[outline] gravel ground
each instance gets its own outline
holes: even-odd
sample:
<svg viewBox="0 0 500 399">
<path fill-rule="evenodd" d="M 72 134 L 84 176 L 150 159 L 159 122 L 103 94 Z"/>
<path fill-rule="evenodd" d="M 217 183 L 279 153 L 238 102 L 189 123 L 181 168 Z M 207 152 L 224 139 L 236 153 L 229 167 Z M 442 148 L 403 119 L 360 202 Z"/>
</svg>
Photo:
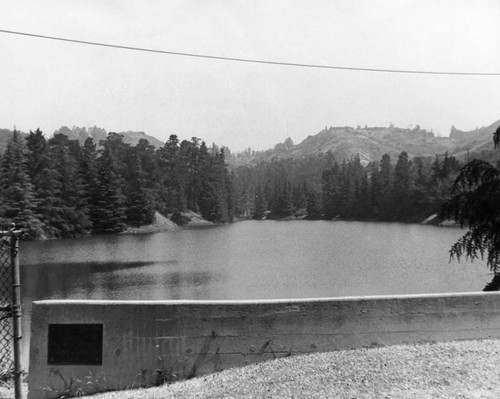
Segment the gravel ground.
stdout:
<svg viewBox="0 0 500 399">
<path fill-rule="evenodd" d="M 183 381 L 157 388 L 115 392 L 93 396 L 92 399 L 140 399 L 243 398 L 247 399 L 276 398 L 460 398 L 500 398 L 500 340 L 483 340 L 360 349 L 296 356 L 228 370 L 215 374 Z"/>
<path fill-rule="evenodd" d="M 0 399 L 14 399 L 15 397 L 14 390 L 12 386 L 12 384 L 6 383 L 1 383 L 0 386 Z M 22 389 L 23 393 L 23 398 L 27 398 L 28 387 L 27 383 L 23 383 Z"/>
</svg>

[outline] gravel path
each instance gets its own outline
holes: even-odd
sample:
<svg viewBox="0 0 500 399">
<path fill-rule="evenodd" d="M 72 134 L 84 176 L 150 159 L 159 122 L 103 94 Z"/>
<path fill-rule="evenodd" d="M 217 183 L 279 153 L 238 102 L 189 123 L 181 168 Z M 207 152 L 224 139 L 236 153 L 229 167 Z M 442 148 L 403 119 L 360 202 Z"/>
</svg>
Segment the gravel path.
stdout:
<svg viewBox="0 0 500 399">
<path fill-rule="evenodd" d="M 399 398 L 500 398 L 500 340 L 484 340 L 374 348 L 322 353 L 290 357 L 234 369 L 161 387 L 132 391 L 123 391 L 97 395 L 93 399 L 145 399 L 238 398 Z"/>
</svg>

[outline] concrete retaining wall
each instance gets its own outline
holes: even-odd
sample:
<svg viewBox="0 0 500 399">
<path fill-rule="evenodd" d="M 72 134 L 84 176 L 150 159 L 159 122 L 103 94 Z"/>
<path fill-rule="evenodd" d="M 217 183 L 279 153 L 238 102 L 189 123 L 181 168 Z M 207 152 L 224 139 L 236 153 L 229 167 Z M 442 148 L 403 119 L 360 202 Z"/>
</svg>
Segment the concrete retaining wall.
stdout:
<svg viewBox="0 0 500 399">
<path fill-rule="evenodd" d="M 500 294 L 494 293 L 317 299 L 299 300 L 245 301 L 44 301 L 33 303 L 29 377 L 29 398 L 52 398 L 69 386 L 71 379 L 88 377 L 89 381 L 100 382 L 108 388 L 122 389 L 155 383 L 159 378 L 170 377 L 172 373 L 181 378 L 210 373 L 223 369 L 296 354 L 371 346 L 481 338 L 500 337 Z M 48 365 L 48 324 L 103 324 L 102 365 Z"/>
</svg>

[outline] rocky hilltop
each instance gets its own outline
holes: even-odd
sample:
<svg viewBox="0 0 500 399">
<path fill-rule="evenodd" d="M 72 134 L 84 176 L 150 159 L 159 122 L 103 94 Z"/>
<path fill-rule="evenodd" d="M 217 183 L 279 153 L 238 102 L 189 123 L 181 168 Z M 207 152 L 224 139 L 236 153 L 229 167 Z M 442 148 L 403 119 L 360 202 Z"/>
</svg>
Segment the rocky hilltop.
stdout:
<svg viewBox="0 0 500 399">
<path fill-rule="evenodd" d="M 331 127 L 313 136 L 308 137 L 290 151 L 290 155 L 310 155 L 320 152 L 331 151 L 337 159 L 343 159 L 359 153 L 362 162 L 367 163 L 374 160 L 379 160 L 386 152 L 395 157 L 405 150 L 410 156 L 428 156 L 449 151 L 453 147 L 448 139 L 437 137 L 431 132 L 417 128 L 412 130 L 393 127 L 386 128 L 378 127 L 369 128 Z"/>
<path fill-rule="evenodd" d="M 454 153 L 457 156 L 466 156 L 467 154 L 482 158 L 491 156 L 493 152 L 491 142 L 492 142 L 493 132 L 497 130 L 500 126 L 500 120 L 487 127 L 483 127 L 470 131 L 461 131 L 452 126 L 450 133 L 450 140 L 455 144 Z"/>
<path fill-rule="evenodd" d="M 63 134 L 72 140 L 78 140 L 82 145 L 88 137 L 92 138 L 95 144 L 98 144 L 100 140 L 105 140 L 108 133 L 106 130 L 98 127 L 82 128 L 77 127 L 69 128 L 64 126 L 54 132 L 54 134 Z M 116 132 L 119 134 L 123 135 L 123 141 L 128 144 L 135 146 L 142 139 L 146 139 L 152 145 L 158 148 L 163 146 L 163 142 L 152 136 L 148 135 L 145 132 L 128 131 L 124 132 Z"/>
<path fill-rule="evenodd" d="M 87 138 L 92 138 L 95 144 L 98 144 L 100 140 L 105 140 L 107 136 L 108 132 L 101 128 L 96 127 L 86 128 L 72 127 L 71 129 L 65 126 L 64 126 L 54 132 L 54 134 L 63 134 L 71 140 L 78 140 L 82 146 Z M 127 131 L 117 133 L 123 135 L 123 140 L 124 142 L 133 146 L 137 145 L 141 139 L 146 139 L 152 145 L 157 148 L 163 146 L 163 142 L 152 136 L 148 135 L 144 132 Z M 4 152 L 7 146 L 8 141 L 12 135 L 13 131 L 8 129 L 0 129 L 0 154 Z M 20 132 L 21 136 L 26 137 L 29 135 L 24 132 Z"/>
<path fill-rule="evenodd" d="M 298 144 L 294 144 L 289 138 L 282 143 L 277 144 L 274 148 L 266 151 L 253 151 L 249 150 L 236 154 L 232 154 L 228 160 L 233 165 L 251 164 L 270 160 L 275 157 L 280 158 L 306 157 L 330 151 L 336 159 L 341 160 L 358 154 L 365 165 L 371 161 L 380 160 L 383 154 L 388 153 L 395 159 L 403 151 L 407 152 L 410 158 L 417 156 L 428 157 L 447 152 L 462 160 L 468 157 L 477 157 L 494 161 L 498 155 L 493 151 L 492 142 L 492 134 L 500 125 L 500 120 L 491 125 L 470 131 L 461 131 L 452 126 L 450 137 L 438 137 L 434 133 L 418 127 L 407 129 L 392 126 L 388 127 L 332 127 L 326 128 L 314 135 L 308 137 Z"/>
</svg>

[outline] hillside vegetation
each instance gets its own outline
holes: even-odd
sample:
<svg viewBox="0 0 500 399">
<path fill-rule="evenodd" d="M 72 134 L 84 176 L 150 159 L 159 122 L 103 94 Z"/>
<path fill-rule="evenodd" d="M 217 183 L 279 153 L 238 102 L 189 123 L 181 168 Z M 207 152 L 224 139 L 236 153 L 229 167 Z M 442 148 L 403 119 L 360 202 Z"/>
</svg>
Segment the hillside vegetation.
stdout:
<svg viewBox="0 0 500 399">
<path fill-rule="evenodd" d="M 388 127 L 327 127 L 317 134 L 309 136 L 301 142 L 295 145 L 290 138 L 278 144 L 272 149 L 265 151 L 253 151 L 249 149 L 240 153 L 228 156 L 228 162 L 235 166 L 254 164 L 264 161 L 270 161 L 274 158 L 298 158 L 330 152 L 339 161 L 359 154 L 362 164 L 380 160 L 384 154 L 388 154 L 393 158 L 397 157 L 401 152 L 406 152 L 410 158 L 417 157 L 429 157 L 447 152 L 461 160 L 465 160 L 467 156 L 472 157 L 499 159 L 491 147 L 492 134 L 500 125 L 500 120 L 488 126 L 465 132 L 452 127 L 449 137 L 437 137 L 431 132 L 417 126 L 411 130 L 392 126 Z"/>
<path fill-rule="evenodd" d="M 346 127 L 328 128 L 296 145 L 289 138 L 271 150 L 260 152 L 247 151 L 229 157 L 233 170 L 235 199 L 234 204 L 235 214 L 257 219 L 270 218 L 304 217 L 310 219 L 336 219 L 420 222 L 439 212 L 441 206 L 450 195 L 450 188 L 460 169 L 470 158 L 479 157 L 498 165 L 500 158 L 491 145 L 492 134 L 499 125 L 499 121 L 490 126 L 466 133 L 454 129 L 450 138 L 435 137 L 433 133 L 416 127 L 412 129 L 388 128 L 355 128 Z"/>
<path fill-rule="evenodd" d="M 495 163 L 500 156 L 491 149 L 491 135 L 500 121 L 491 126 L 466 133 L 453 129 L 451 138 L 440 138 L 423 129 L 377 128 L 328 128 L 296 145 L 289 139 L 272 150 L 258 153 L 252 151 L 231 155 L 228 149 L 206 145 L 199 137 L 181 141 L 173 134 L 164 145 L 139 132 L 109 133 L 99 128 L 61 128 L 49 139 L 38 129 L 27 134 L 7 131 L 2 132 L 7 144 L 0 161 L 0 222 L 4 227 L 13 222 L 29 231 L 32 238 L 53 238 L 76 237 L 89 234 L 116 233 L 151 224 L 156 211 L 169 216 L 177 225 L 190 222 L 186 216 L 191 211 L 214 223 L 224 223 L 243 218 L 260 219 L 270 218 L 277 219 L 285 218 L 373 220 L 419 222 L 438 212 L 450 194 L 450 187 L 464 161 L 476 155 Z"/>
<path fill-rule="evenodd" d="M 76 237 L 92 234 L 117 233 L 125 231 L 128 226 L 136 228 L 154 223 L 156 211 L 166 215 L 171 214 L 176 224 L 186 224 L 189 220 L 184 211 L 189 210 L 198 212 L 206 219 L 213 222 L 229 222 L 232 218 L 230 192 L 231 184 L 223 152 L 215 147 L 209 148 L 198 139 L 180 142 L 173 134 L 165 145 L 156 149 L 144 138 L 134 146 L 126 143 L 122 134 L 109 133 L 97 145 L 90 136 L 86 138 L 83 145 L 78 141 L 58 132 L 48 140 L 39 129 L 24 136 L 16 132 L 12 134 L 0 162 L 0 222 L 4 230 L 11 222 L 26 230 L 30 238 L 57 238 Z"/>
</svg>

